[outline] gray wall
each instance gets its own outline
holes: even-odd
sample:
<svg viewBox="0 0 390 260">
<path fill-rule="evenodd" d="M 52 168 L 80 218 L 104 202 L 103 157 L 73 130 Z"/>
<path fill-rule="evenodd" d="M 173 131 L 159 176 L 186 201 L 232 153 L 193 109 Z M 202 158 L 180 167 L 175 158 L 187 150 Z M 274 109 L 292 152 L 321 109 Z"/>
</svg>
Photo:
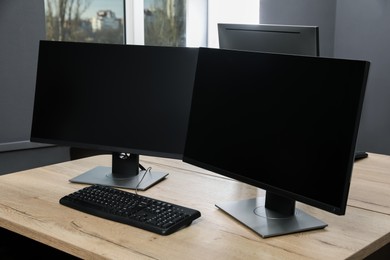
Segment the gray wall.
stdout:
<svg viewBox="0 0 390 260">
<path fill-rule="evenodd" d="M 320 29 L 320 56 L 332 56 L 334 49 L 334 32 L 336 16 L 336 0 L 293 0 L 295 1 L 287 0 L 260 0 L 260 23 L 267 23 L 305 25 L 317 25 Z"/>
<path fill-rule="evenodd" d="M 369 60 L 371 63 L 370 71 L 357 144 L 357 149 L 390 155 L 390 53 L 388 49 L 390 45 L 390 2 L 386 0 L 307 0 L 260 0 L 260 23 L 278 23 L 312 25 L 320 25 L 320 50 L 322 56 Z"/>
<path fill-rule="evenodd" d="M 371 63 L 370 72 L 365 101 L 361 122 L 358 146 L 365 150 L 381 153 L 390 154 L 390 49 L 390 2 L 387 0 L 337 0 L 337 8 L 335 38 L 335 47 L 334 52 L 335 56 L 369 60 Z"/>
<path fill-rule="evenodd" d="M 67 160 L 69 160 L 69 148 L 63 147 L 51 146 L 29 142 L 32 117 L 33 101 L 35 86 L 39 40 L 45 39 L 44 0 L 0 0 L 0 174 L 8 173 L 12 172 Z"/>
<path fill-rule="evenodd" d="M 39 40 L 45 38 L 44 4 L 44 0 L 31 0 L 27 1 L 15 0 L 0 0 L 0 91 L 0 144 L 11 142 L 17 142 L 29 139 L 30 128 L 32 117 L 33 97 L 35 86 L 35 75 L 36 71 Z"/>
</svg>

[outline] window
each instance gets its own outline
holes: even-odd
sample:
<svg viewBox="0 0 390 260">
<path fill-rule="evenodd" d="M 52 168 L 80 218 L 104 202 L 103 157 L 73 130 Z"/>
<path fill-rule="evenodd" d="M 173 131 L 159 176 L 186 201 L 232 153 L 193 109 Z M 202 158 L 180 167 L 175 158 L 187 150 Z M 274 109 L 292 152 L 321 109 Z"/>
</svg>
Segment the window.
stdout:
<svg viewBox="0 0 390 260">
<path fill-rule="evenodd" d="M 217 22 L 246 23 L 259 23 L 259 12 L 260 0 L 194 0 L 126 0 L 126 29 L 127 43 L 132 44 L 150 44 L 197 47 L 201 46 L 218 47 Z M 178 23 L 167 29 L 164 28 L 167 23 L 174 23 Z M 180 32 L 176 36 L 168 31 Z M 160 18 L 156 18 L 159 13 Z"/>
<path fill-rule="evenodd" d="M 134 0 L 45 0 L 46 33 L 47 39 L 56 40 L 137 44 L 200 47 L 219 47 L 218 42 L 217 23 L 221 22 L 238 23 L 259 23 L 260 0 Z"/>
<path fill-rule="evenodd" d="M 65 41 L 97 42 L 104 43 L 125 43 L 124 26 L 124 16 L 125 12 L 124 4 L 124 0 L 45 0 L 45 13 L 46 35 L 46 39 L 50 40 Z"/>
<path fill-rule="evenodd" d="M 165 45 L 176 46 L 207 46 L 207 0 L 126 0 L 126 26 L 127 44 L 134 44 Z"/>
<path fill-rule="evenodd" d="M 168 0 L 164 1 L 158 0 L 144 0 L 144 41 L 146 45 L 176 46 L 186 46 L 186 1 L 178 0 Z"/>
</svg>

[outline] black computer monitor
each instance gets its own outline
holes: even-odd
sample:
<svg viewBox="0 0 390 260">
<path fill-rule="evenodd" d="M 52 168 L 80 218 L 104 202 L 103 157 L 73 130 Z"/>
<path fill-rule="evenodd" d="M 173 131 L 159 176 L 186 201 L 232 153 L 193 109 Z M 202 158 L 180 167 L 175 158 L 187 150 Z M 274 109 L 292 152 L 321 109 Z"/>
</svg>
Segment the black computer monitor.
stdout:
<svg viewBox="0 0 390 260">
<path fill-rule="evenodd" d="M 345 214 L 354 158 L 354 151 L 370 62 L 363 61 L 295 55 L 200 48 L 199 53 L 183 161 L 258 187 L 266 191 L 265 201 L 261 198 L 254 198 L 249 200 L 217 203 L 217 207 L 233 216 L 262 236 L 266 237 L 320 228 L 324 228 L 327 224 L 305 213 L 295 207 L 297 201 L 340 215 Z"/>
<path fill-rule="evenodd" d="M 104 151 L 112 154 L 112 167 L 99 166 L 69 181 L 78 183 L 99 184 L 119 187 L 144 190 L 163 179 L 168 174 L 164 172 L 149 171 L 139 164 L 139 155 L 145 155 L 181 159 L 183 155 L 198 49 L 196 48 L 129 45 L 44 41 L 40 41 L 39 54 L 31 135 L 31 141 Z"/>
<path fill-rule="evenodd" d="M 245 50 L 252 51 L 270 52 L 302 55 L 319 56 L 320 54 L 319 41 L 319 26 L 292 25 L 270 24 L 242 24 L 220 23 L 219 22 L 218 27 L 219 47 L 225 49 Z"/>
</svg>

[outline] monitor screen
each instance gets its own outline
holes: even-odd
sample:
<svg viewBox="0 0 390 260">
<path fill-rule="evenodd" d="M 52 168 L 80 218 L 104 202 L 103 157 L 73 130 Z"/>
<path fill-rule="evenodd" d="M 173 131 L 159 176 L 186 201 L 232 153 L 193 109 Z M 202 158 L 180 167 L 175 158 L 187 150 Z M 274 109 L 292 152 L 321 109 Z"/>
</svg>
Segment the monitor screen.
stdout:
<svg viewBox="0 0 390 260">
<path fill-rule="evenodd" d="M 134 188 L 139 184 L 138 189 L 144 189 L 155 183 L 154 179 L 161 180 L 167 173 L 152 172 L 144 175 L 146 169 L 139 165 L 139 155 L 146 155 L 181 159 L 183 153 L 198 52 L 197 48 L 130 45 L 42 41 L 40 43 L 31 136 L 32 141 L 106 151 L 113 154 L 113 168 L 99 167 L 70 181 L 92 184 L 96 183 L 127 188 Z"/>
<path fill-rule="evenodd" d="M 219 47 L 225 49 L 247 50 L 252 51 L 270 52 L 302 55 L 319 56 L 320 52 L 319 45 L 319 26 L 290 25 L 270 24 L 235 24 L 219 23 L 218 27 Z"/>
<path fill-rule="evenodd" d="M 265 202 L 255 198 L 249 201 L 220 203 L 216 205 L 265 237 L 318 228 L 324 228 L 326 224 L 295 208 L 295 202 L 299 201 L 338 215 L 345 214 L 354 157 L 354 151 L 368 72 L 369 62 L 352 60 L 295 55 L 200 48 L 199 53 L 183 161 L 218 173 L 266 190 Z"/>
</svg>

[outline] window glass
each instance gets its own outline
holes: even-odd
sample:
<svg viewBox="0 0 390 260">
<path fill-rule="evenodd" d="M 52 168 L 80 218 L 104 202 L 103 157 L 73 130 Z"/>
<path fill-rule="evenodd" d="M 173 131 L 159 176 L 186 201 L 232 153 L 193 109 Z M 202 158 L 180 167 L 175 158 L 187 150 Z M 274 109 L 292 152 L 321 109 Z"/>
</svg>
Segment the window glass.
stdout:
<svg viewBox="0 0 390 260">
<path fill-rule="evenodd" d="M 50 40 L 65 41 L 92 42 L 107 43 L 125 43 L 124 26 L 124 0 L 45 0 L 45 13 L 46 35 L 46 39 Z"/>
<path fill-rule="evenodd" d="M 144 43 L 147 45 L 176 46 L 186 46 L 186 1 L 180 0 L 144 0 Z"/>
</svg>

